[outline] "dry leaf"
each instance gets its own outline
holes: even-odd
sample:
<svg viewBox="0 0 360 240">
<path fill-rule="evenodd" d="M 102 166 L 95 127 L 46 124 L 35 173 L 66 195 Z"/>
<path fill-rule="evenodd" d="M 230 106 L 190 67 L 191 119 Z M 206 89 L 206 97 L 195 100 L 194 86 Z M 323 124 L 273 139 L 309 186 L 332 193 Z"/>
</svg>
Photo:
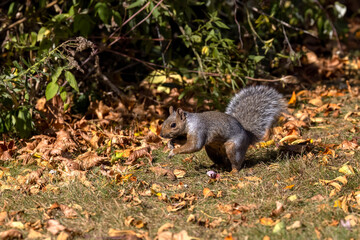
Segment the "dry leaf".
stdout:
<svg viewBox="0 0 360 240">
<path fill-rule="evenodd" d="M 344 174 L 349 176 L 350 175 L 354 175 L 355 173 L 354 168 L 353 170 L 352 166 L 346 164 L 342 166 L 339 170 L 340 173 L 344 173 Z"/>
<path fill-rule="evenodd" d="M 215 194 L 208 188 L 204 188 L 203 191 L 204 198 L 213 197 L 215 197 Z"/>
<path fill-rule="evenodd" d="M 25 226 L 22 222 L 18 221 L 12 221 L 8 223 L 5 225 L 12 228 L 23 229 L 25 228 Z"/>
<path fill-rule="evenodd" d="M 276 201 L 276 209 L 272 211 L 271 216 L 275 216 L 276 217 L 280 215 L 280 214 L 284 212 L 284 207 L 282 203 L 278 201 Z"/>
<path fill-rule="evenodd" d="M 119 239 L 128 239 L 135 240 L 139 239 L 140 240 L 142 236 L 131 230 L 118 230 L 110 228 L 108 232 L 109 237 Z"/>
<path fill-rule="evenodd" d="M 8 217 L 8 215 L 6 211 L 2 211 L 4 212 L 0 212 L 0 225 L 5 222 Z"/>
<path fill-rule="evenodd" d="M 190 240 L 192 239 L 185 230 L 182 230 L 182 231 L 176 234 L 174 234 L 172 240 Z"/>
<path fill-rule="evenodd" d="M 286 227 L 287 230 L 297 229 L 301 227 L 302 225 L 300 221 L 296 221 L 291 225 Z"/>
<path fill-rule="evenodd" d="M 106 160 L 108 160 L 108 158 L 106 157 L 101 157 L 95 152 L 89 151 L 85 153 L 78 156 L 77 159 L 77 160 L 81 167 L 81 169 L 86 170 L 90 169 L 95 166 L 97 166 L 101 164 Z"/>
<path fill-rule="evenodd" d="M 272 226 L 276 224 L 271 218 L 264 217 L 259 219 L 260 224 L 264 225 L 265 226 Z"/>
<path fill-rule="evenodd" d="M 296 102 L 296 95 L 294 90 L 292 94 L 292 95 L 288 103 L 288 105 L 295 104 Z"/>
<path fill-rule="evenodd" d="M 60 233 L 57 237 L 56 239 L 59 240 L 66 240 L 70 238 L 72 236 L 70 234 L 65 231 L 64 231 L 60 232 Z"/>
<path fill-rule="evenodd" d="M 349 215 L 344 218 L 346 219 L 344 220 L 349 221 L 351 227 L 353 227 L 359 224 L 360 222 L 360 218 L 352 214 Z"/>
<path fill-rule="evenodd" d="M 174 227 L 174 224 L 172 223 L 166 223 L 164 224 L 158 229 L 157 234 L 158 234 L 167 230 Z"/>
<path fill-rule="evenodd" d="M 74 209 L 65 205 L 61 204 L 60 203 L 60 208 L 63 213 L 64 214 L 66 218 L 73 218 L 77 217 L 78 214 L 77 213 Z"/>
<path fill-rule="evenodd" d="M 150 170 L 156 174 L 157 176 L 161 175 L 166 176 L 168 176 L 169 179 L 174 181 L 175 179 L 176 181 L 176 177 L 175 175 L 172 171 L 159 167 L 150 167 L 149 170 Z"/>
<path fill-rule="evenodd" d="M 244 177 L 244 178 L 251 182 L 259 183 L 262 182 L 262 179 L 258 177 L 254 176 L 248 176 Z"/>
<path fill-rule="evenodd" d="M 36 239 L 40 238 L 43 239 L 44 237 L 44 235 L 39 232 L 34 230 L 35 229 L 30 228 L 29 233 L 27 237 L 27 239 Z"/>
<path fill-rule="evenodd" d="M 4 240 L 11 239 L 22 239 L 22 234 L 19 230 L 15 229 L 11 229 L 4 231 L 0 233 L 0 239 Z"/>
<path fill-rule="evenodd" d="M 53 147 L 50 153 L 53 156 L 60 155 L 65 151 L 71 151 L 75 149 L 76 148 L 76 144 L 75 143 L 70 136 L 70 133 L 64 130 L 59 130 L 61 131 L 56 132 L 57 137 Z"/>
<path fill-rule="evenodd" d="M 322 239 L 322 235 L 320 231 L 316 226 L 315 229 L 314 228 L 316 235 L 317 239 Z"/>
<path fill-rule="evenodd" d="M 171 240 L 175 239 L 173 237 L 173 233 L 169 231 L 166 231 L 158 233 L 157 238 L 159 240 Z"/>
<path fill-rule="evenodd" d="M 179 178 L 183 178 L 185 176 L 186 172 L 186 171 L 178 169 L 175 169 L 173 172 L 176 177 Z"/>
<path fill-rule="evenodd" d="M 321 97 L 320 97 L 313 99 L 309 100 L 309 103 L 315 106 L 319 107 L 323 105 L 323 103 Z"/>
<path fill-rule="evenodd" d="M 57 220 L 52 219 L 48 220 L 46 229 L 52 234 L 55 235 L 59 233 L 60 231 L 64 231 L 66 228 L 62 225 L 60 224 L 58 220 Z"/>
<path fill-rule="evenodd" d="M 150 147 L 143 147 L 145 148 L 138 149 L 131 153 L 125 164 L 132 165 L 138 159 L 143 157 L 147 157 L 150 165 L 152 164 L 152 160 L 151 151 Z"/>
</svg>

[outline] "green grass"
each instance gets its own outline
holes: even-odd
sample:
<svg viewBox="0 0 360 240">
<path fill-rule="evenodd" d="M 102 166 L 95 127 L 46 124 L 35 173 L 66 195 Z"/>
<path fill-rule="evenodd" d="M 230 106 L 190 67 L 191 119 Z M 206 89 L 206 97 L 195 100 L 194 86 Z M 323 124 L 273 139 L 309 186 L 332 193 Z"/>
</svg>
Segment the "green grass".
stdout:
<svg viewBox="0 0 360 240">
<path fill-rule="evenodd" d="M 173 181 L 168 176 L 158 175 L 151 171 L 148 164 L 124 173 L 123 176 L 130 173 L 137 179 L 120 182 L 102 175 L 103 167 L 95 167 L 85 175 L 93 187 L 86 186 L 78 180 L 65 181 L 57 175 L 49 182 L 60 188 L 57 192 L 43 191 L 33 195 L 28 192 L 5 190 L 0 193 L 0 201 L 3 210 L 11 216 L 0 227 L 0 231 L 10 229 L 6 224 L 11 219 L 25 223 L 34 223 L 39 220 L 43 226 L 38 230 L 46 236 L 52 236 L 46 230 L 46 223 L 49 218 L 56 219 L 69 230 L 75 239 L 106 239 L 110 228 L 121 230 L 131 230 L 142 234 L 147 233 L 150 238 L 156 238 L 158 229 L 165 223 L 173 223 L 174 227 L 168 231 L 175 233 L 186 230 L 190 236 L 202 239 L 224 239 L 230 232 L 235 239 L 262 239 L 267 235 L 272 239 L 317 239 L 319 233 L 321 239 L 358 239 L 360 232 L 359 225 L 349 230 L 341 226 L 340 221 L 348 215 L 340 208 L 334 206 L 334 202 L 340 197 L 360 190 L 359 165 L 360 156 L 358 151 L 353 155 L 346 155 L 346 150 L 336 149 L 337 158 L 330 158 L 327 165 L 320 164 L 322 146 L 314 143 L 312 159 L 305 156 L 309 153 L 290 155 L 272 146 L 266 148 L 249 150 L 245 167 L 237 173 L 231 173 L 212 168 L 212 164 L 204 151 L 195 154 L 191 161 L 183 161 L 188 155 L 180 155 L 168 160 L 162 150 L 153 151 L 153 166 L 162 167 L 170 170 L 179 169 L 186 171 L 186 176 Z M 321 138 L 323 144 L 340 143 L 355 136 L 349 130 L 352 124 L 342 119 L 345 112 L 338 119 L 327 118 L 332 127 L 326 129 L 312 128 L 303 131 L 304 138 Z M 355 168 L 356 175 L 348 178 L 348 183 L 333 197 L 328 197 L 333 187 L 319 184 L 320 179 L 330 180 L 343 175 L 337 170 L 346 162 Z M 275 221 L 280 221 L 289 226 L 296 221 L 300 221 L 302 226 L 298 229 L 284 230 L 279 233 L 273 233 L 274 226 L 265 226 L 259 223 L 259 218 L 270 217 Z M 172 197 L 183 192 L 196 197 L 192 204 L 185 199 L 187 205 L 178 211 L 170 212 L 166 209 L 170 205 L 185 201 Z M 79 215 L 75 218 L 66 218 L 59 208 L 49 211 L 50 206 L 55 202 L 73 207 Z M 24 166 L 14 163 L 7 163 L 4 167 L 10 168 L 10 175 L 16 178 L 19 174 L 25 176 L 24 169 L 38 169 L 36 165 Z M 221 211 L 218 205 L 237 204 L 241 206 L 250 206 L 250 210 L 237 214 L 233 214 Z M 124 221 L 130 216 L 146 224 L 140 230 L 133 225 L 127 226 Z M 285 209 L 279 216 L 271 216 L 272 211 L 276 208 L 276 201 L 283 202 Z M 220 181 L 213 181 L 205 174 L 210 170 L 216 170 L 221 176 Z M 221 197 L 203 197 L 203 188 L 209 188 L 215 195 L 222 191 Z M 320 193 L 325 199 L 318 202 L 310 199 Z M 154 183 L 161 189 L 154 191 L 149 194 Z M 21 229 L 25 239 L 30 228 Z M 7 183 L 7 176 L 3 176 L 0 183 L 3 185 Z M 352 208 L 353 214 L 359 217 L 360 211 Z M 195 216 L 195 221 L 186 221 L 191 214 Z M 296 200 L 290 202 L 289 197 L 294 195 L 298 196 Z M 248 180 L 260 178 L 259 182 Z M 45 170 L 44 179 L 50 170 Z M 338 133 L 338 137 L 327 137 Z M 163 199 L 157 197 L 156 192 L 161 195 Z M 285 187 L 295 185 L 290 190 Z M 340 223 L 332 226 L 333 221 Z"/>
</svg>

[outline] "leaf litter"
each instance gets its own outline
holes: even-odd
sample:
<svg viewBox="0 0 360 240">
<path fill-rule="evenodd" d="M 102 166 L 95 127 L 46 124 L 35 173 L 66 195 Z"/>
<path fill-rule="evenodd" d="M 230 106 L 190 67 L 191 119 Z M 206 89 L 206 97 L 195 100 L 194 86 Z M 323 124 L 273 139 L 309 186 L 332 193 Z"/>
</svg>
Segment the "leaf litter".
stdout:
<svg viewBox="0 0 360 240">
<path fill-rule="evenodd" d="M 92 104 L 91 113 L 98 117 L 97 121 L 88 120 L 84 117 L 72 119 L 70 115 L 59 110 L 59 102 L 55 100 L 50 103 L 39 104 L 39 110 L 48 113 L 50 122 L 42 135 L 35 136 L 28 140 L 17 143 L 13 140 L 0 141 L 0 161 L 15 162 L 0 169 L 0 192 L 12 191 L 31 196 L 49 192 L 59 195 L 63 186 L 69 186 L 76 180 L 92 191 L 97 191 L 91 175 L 101 174 L 110 183 L 121 186 L 118 196 L 119 202 L 129 208 L 142 207 L 149 204 L 147 198 L 159 204 L 167 216 L 182 216 L 188 224 L 194 224 L 200 228 L 224 230 L 223 237 L 229 237 L 240 226 L 247 226 L 251 228 L 261 225 L 270 228 L 269 234 L 281 234 L 285 231 L 295 231 L 308 225 L 301 219 L 296 219 L 294 212 L 290 212 L 284 204 L 293 206 L 303 201 L 303 195 L 296 192 L 303 187 L 301 172 L 291 181 L 287 181 L 292 174 L 284 179 L 280 178 L 271 183 L 283 191 L 276 193 L 278 197 L 271 210 L 264 212 L 263 202 L 254 200 L 247 202 L 235 198 L 232 202 L 222 202 L 235 192 L 248 193 L 249 189 L 263 188 L 269 184 L 267 176 L 255 173 L 239 177 L 212 169 L 202 174 L 208 176 L 201 184 L 202 188 L 195 191 L 188 180 L 194 173 L 182 165 L 170 165 L 159 162 L 153 151 L 164 148 L 165 142 L 159 137 L 161 121 L 152 119 L 146 119 L 125 130 L 114 127 L 114 123 L 122 124 L 125 119 L 120 119 L 121 114 L 129 114 L 129 107 L 121 108 L 106 105 L 102 101 Z M 274 148 L 292 156 L 301 156 L 300 161 L 313 163 L 342 175 L 330 178 L 326 177 L 318 178 L 308 185 L 319 186 L 328 192 L 312 196 L 304 203 L 320 204 L 333 200 L 333 209 L 340 209 L 346 215 L 329 224 L 341 226 L 347 230 L 359 225 L 360 195 L 358 189 L 348 189 L 350 184 L 359 174 L 359 165 L 352 160 L 340 165 L 336 162 L 348 156 L 353 157 L 359 149 L 359 139 L 355 137 L 335 141 L 340 136 L 321 134 L 312 136 L 304 133 L 316 129 L 331 129 L 336 119 L 346 122 L 352 127 L 345 131 L 354 136 L 359 133 L 358 125 L 360 118 L 359 108 L 348 109 L 344 102 L 336 102 L 334 97 L 345 97 L 346 91 L 320 87 L 312 91 L 305 90 L 293 93 L 289 104 L 291 114 L 286 115 L 279 127 L 273 128 L 273 137 L 249 149 L 250 154 L 263 149 Z M 15 221 L 8 211 L 1 211 L 0 216 L 0 225 L 10 228 L 0 232 L 1 236 L 18 238 L 25 237 L 30 238 L 55 236 L 59 239 L 70 238 L 79 233 L 85 235 L 85 230 L 75 230 L 56 218 L 79 221 L 86 215 L 89 219 L 93 215 L 79 207 L 60 202 L 53 202 L 50 207 L 44 208 L 44 217 L 38 226 L 27 227 L 30 223 L 23 220 Z M 133 214 L 122 217 L 123 226 L 133 230 L 109 228 L 106 236 L 111 237 L 137 239 L 150 239 L 150 235 L 155 236 L 159 239 L 195 239 L 188 232 L 178 227 L 172 222 L 164 224 L 152 233 L 148 229 L 155 224 L 142 214 Z M 197 163 L 197 156 L 192 155 L 182 159 L 182 163 L 194 167 Z M 272 163 L 267 166 L 268 172 L 284 171 L 278 163 Z M 201 208 L 201 204 L 209 204 L 214 201 L 216 205 L 212 205 L 212 214 Z M 150 180 L 142 180 L 141 173 L 153 176 Z M 14 174 L 11 168 L 20 165 L 22 170 Z M 315 229 L 315 235 L 323 235 L 320 227 Z M 143 109 L 141 115 L 148 116 Z"/>
</svg>

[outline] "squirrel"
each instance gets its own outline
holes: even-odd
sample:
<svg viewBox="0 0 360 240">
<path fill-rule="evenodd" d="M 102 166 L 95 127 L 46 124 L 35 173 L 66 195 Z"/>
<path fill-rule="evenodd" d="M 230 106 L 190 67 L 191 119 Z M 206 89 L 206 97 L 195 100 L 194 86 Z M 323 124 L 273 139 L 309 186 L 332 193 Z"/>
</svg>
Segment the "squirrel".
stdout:
<svg viewBox="0 0 360 240">
<path fill-rule="evenodd" d="M 281 94 L 274 89 L 266 86 L 251 86 L 243 89 L 234 96 L 227 106 L 225 113 L 214 111 L 208 111 L 200 113 L 193 113 L 184 111 L 179 107 L 175 112 L 172 106 L 169 108 L 170 116 L 163 123 L 160 136 L 164 138 L 171 138 L 167 145 L 171 150 L 168 156 L 170 158 L 176 154 L 189 153 L 200 151 L 204 145 L 208 157 L 217 165 L 234 170 L 240 170 L 244 162 L 246 152 L 249 146 L 254 144 L 262 139 L 266 133 L 278 119 L 282 112 L 286 112 L 286 104 Z M 173 147 L 175 143 L 182 145 L 177 148 Z"/>
</svg>

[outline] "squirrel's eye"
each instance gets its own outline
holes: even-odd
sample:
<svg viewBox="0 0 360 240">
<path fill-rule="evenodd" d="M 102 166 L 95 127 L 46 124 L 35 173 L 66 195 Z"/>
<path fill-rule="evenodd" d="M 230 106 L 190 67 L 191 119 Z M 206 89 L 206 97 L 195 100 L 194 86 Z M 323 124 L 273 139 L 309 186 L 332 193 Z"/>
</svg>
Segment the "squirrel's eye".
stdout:
<svg viewBox="0 0 360 240">
<path fill-rule="evenodd" d="M 176 127 L 176 123 L 172 123 L 170 126 L 171 128 L 175 128 Z"/>
</svg>

